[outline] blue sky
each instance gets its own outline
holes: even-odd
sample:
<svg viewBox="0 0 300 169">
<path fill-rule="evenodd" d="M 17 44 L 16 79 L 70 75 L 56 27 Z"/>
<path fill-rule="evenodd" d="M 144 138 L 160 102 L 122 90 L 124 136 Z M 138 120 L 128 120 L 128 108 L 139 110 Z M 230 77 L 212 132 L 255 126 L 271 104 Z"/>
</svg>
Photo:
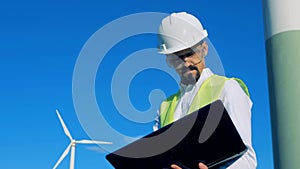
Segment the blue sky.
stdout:
<svg viewBox="0 0 300 169">
<path fill-rule="evenodd" d="M 0 126 L 1 130 L 0 159 L 0 168 L 16 169 L 21 168 L 39 169 L 52 167 L 68 144 L 69 140 L 64 134 L 55 112 L 56 107 L 60 110 L 64 120 L 74 138 L 89 138 L 77 117 L 73 103 L 72 86 L 73 72 L 80 52 L 87 41 L 97 30 L 114 20 L 130 14 L 145 12 L 155 12 L 168 13 L 182 11 L 186 11 L 195 15 L 201 19 L 204 26 L 208 31 L 210 39 L 219 53 L 226 75 L 230 77 L 234 76 L 243 79 L 249 88 L 254 105 L 252 114 L 253 128 L 253 144 L 257 154 L 259 169 L 268 169 L 273 167 L 270 119 L 264 39 L 262 10 L 261 1 L 257 0 L 240 1 L 236 0 L 220 1 L 214 1 L 192 0 L 188 1 L 170 0 L 161 1 L 157 0 L 145 1 L 91 1 L 14 1 L 0 3 L 0 55 L 1 59 L 0 66 L 1 81 L 0 86 L 1 111 Z M 150 132 L 152 123 L 138 124 L 132 123 L 118 115 L 117 110 L 113 105 L 110 86 L 114 71 L 124 58 L 136 51 L 156 47 L 156 36 L 149 34 L 130 37 L 123 40 L 114 46 L 105 57 L 99 67 L 95 81 L 95 96 L 104 116 L 114 128 L 124 135 L 139 136 Z M 154 89 L 162 89 L 168 96 L 177 90 L 177 86 L 174 80 L 166 73 L 152 69 L 140 72 L 132 79 L 128 94 L 134 106 L 141 111 L 147 110 L 150 106 L 148 99 L 149 93 Z M 111 168 L 104 158 L 106 152 L 95 146 L 80 146 L 76 150 L 76 161 L 75 168 Z M 61 164 L 60 168 L 69 168 L 69 155 Z M 98 43 L 100 47 L 107 43 L 108 38 Z M 106 131 L 96 131 L 100 133 Z"/>
</svg>

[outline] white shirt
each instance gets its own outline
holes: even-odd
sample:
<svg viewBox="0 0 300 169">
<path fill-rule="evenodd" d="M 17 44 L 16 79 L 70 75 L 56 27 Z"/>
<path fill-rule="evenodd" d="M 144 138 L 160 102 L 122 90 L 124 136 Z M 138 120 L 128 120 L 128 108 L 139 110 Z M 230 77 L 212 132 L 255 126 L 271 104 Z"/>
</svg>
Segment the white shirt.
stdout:
<svg viewBox="0 0 300 169">
<path fill-rule="evenodd" d="M 230 162 L 224 166 L 220 167 L 222 169 L 227 167 L 227 169 L 255 169 L 257 165 L 256 155 L 252 146 L 251 133 L 251 114 L 252 102 L 240 86 L 235 80 L 228 80 L 225 84 L 223 89 L 219 97 L 227 111 L 239 133 L 248 150 L 244 155 L 234 162 Z M 189 85 L 187 86 L 181 85 L 181 95 L 178 101 L 174 114 L 174 119 L 177 120 L 182 117 L 186 115 L 191 103 L 192 102 L 200 87 L 206 79 L 214 75 L 209 68 L 204 68 L 199 79 L 195 85 Z M 156 123 L 153 128 L 157 131 L 159 124 L 159 111 L 156 120 L 155 118 Z"/>
</svg>

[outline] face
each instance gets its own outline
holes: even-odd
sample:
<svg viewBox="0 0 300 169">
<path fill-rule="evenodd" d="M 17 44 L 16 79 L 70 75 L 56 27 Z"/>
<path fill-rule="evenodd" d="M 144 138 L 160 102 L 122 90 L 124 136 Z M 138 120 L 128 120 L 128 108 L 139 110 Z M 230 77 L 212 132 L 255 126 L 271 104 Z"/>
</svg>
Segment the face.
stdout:
<svg viewBox="0 0 300 169">
<path fill-rule="evenodd" d="M 207 53 L 207 46 L 206 42 L 203 42 L 202 44 L 195 47 L 183 50 L 172 54 L 168 54 L 167 57 L 167 61 L 176 71 L 179 75 L 183 84 L 195 84 L 200 77 L 202 71 L 205 67 L 205 64 L 204 57 Z"/>
</svg>

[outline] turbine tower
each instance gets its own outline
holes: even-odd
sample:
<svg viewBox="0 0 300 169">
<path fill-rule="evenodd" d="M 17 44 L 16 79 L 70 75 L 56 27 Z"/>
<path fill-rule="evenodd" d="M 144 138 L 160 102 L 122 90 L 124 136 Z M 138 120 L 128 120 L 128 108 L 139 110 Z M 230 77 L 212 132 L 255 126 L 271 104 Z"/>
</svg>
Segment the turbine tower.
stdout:
<svg viewBox="0 0 300 169">
<path fill-rule="evenodd" d="M 300 0 L 263 0 L 265 28 L 266 51 L 268 74 L 271 117 L 273 143 L 274 161 L 274 169 L 286 169 L 299 168 L 300 144 L 300 133 L 299 131 L 300 125 L 299 121 L 300 117 L 300 106 L 299 102 L 300 92 L 299 88 L 300 84 L 300 75 L 299 77 L 300 68 L 299 64 L 300 60 L 300 50 L 299 46 L 300 42 Z"/>
<path fill-rule="evenodd" d="M 82 140 L 76 141 L 78 140 L 73 139 L 61 116 L 60 115 L 59 111 L 56 108 L 56 112 L 65 133 L 70 140 L 70 143 L 65 150 L 53 168 L 54 169 L 58 168 L 57 167 L 61 162 L 68 154 L 70 151 L 71 149 L 70 164 L 70 169 L 74 169 L 75 157 L 75 150 L 76 144 L 113 144 L 110 142 L 99 141 L 91 140 Z"/>
</svg>

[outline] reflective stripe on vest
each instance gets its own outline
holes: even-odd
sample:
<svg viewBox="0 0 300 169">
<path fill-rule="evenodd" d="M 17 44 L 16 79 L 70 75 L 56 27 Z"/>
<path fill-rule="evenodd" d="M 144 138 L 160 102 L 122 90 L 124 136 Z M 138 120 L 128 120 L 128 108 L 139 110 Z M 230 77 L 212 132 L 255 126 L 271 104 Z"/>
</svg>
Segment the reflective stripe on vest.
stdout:
<svg viewBox="0 0 300 169">
<path fill-rule="evenodd" d="M 214 101 L 218 100 L 226 81 L 231 79 L 236 80 L 244 91 L 249 96 L 248 88 L 247 87 L 242 80 L 235 78 L 227 78 L 223 76 L 213 75 L 212 76 L 205 80 L 198 91 L 191 104 L 188 111 L 188 114 L 197 110 L 213 102 Z M 171 96 L 164 101 L 162 103 L 160 107 L 160 126 L 162 127 L 167 125 L 173 122 L 174 120 L 174 114 L 176 106 L 180 96 L 180 91 L 175 94 Z"/>
</svg>

